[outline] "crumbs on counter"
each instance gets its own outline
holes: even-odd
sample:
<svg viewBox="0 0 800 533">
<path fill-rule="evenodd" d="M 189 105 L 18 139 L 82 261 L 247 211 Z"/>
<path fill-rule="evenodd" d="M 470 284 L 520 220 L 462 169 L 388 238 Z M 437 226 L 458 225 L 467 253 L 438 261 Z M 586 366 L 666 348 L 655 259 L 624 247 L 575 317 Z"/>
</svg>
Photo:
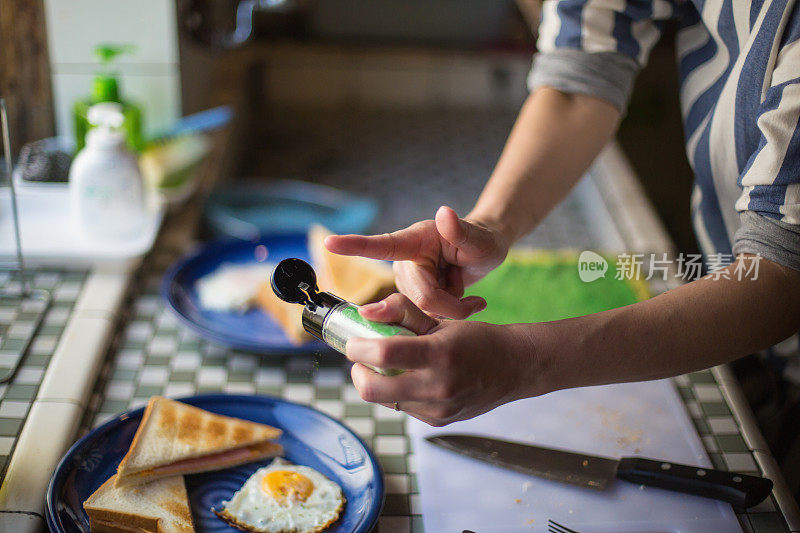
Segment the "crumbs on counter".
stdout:
<svg viewBox="0 0 800 533">
<path fill-rule="evenodd" d="M 619 448 L 623 449 L 635 444 L 642 443 L 642 430 L 628 426 L 623 421 L 623 413 L 618 411 L 612 410 L 602 406 L 598 406 L 594 409 L 600 414 L 602 426 L 608 428 L 614 432 L 614 435 L 608 435 L 602 431 L 598 437 L 605 439 L 614 439 Z M 634 453 L 639 453 L 640 449 L 638 446 Z"/>
</svg>

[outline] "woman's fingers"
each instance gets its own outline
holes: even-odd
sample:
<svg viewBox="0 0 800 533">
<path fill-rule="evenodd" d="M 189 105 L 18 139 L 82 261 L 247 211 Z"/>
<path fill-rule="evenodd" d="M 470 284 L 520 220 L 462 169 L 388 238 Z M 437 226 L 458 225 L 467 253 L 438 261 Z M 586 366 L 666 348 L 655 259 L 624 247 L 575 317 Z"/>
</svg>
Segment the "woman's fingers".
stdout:
<svg viewBox="0 0 800 533">
<path fill-rule="evenodd" d="M 396 278 L 398 289 L 404 294 L 418 307 L 427 313 L 437 316 L 441 316 L 456 319 L 464 319 L 482 309 L 482 305 L 473 298 L 462 299 L 452 294 L 438 285 L 433 273 L 418 265 L 409 262 L 403 266 Z"/>
<path fill-rule="evenodd" d="M 351 338 L 346 344 L 346 357 L 351 361 L 379 368 L 406 369 L 412 369 L 421 368 L 429 364 L 428 341 L 418 337 L 402 336 L 398 335 L 393 337 L 379 338 Z"/>
<path fill-rule="evenodd" d="M 454 257 L 446 259 L 454 264 L 461 265 L 490 256 L 499 247 L 496 238 L 489 230 L 464 220 L 460 219 L 454 210 L 445 206 L 441 206 L 435 216 L 435 222 L 438 233 L 455 248 Z"/>
<path fill-rule="evenodd" d="M 361 364 L 354 364 L 351 370 L 351 377 L 355 387 L 364 401 L 375 403 L 392 404 L 393 402 L 417 401 L 426 396 L 424 384 L 427 380 L 418 375 L 416 371 L 409 371 L 393 376 L 385 376 L 377 373 Z"/>
<path fill-rule="evenodd" d="M 343 255 L 360 256 L 383 260 L 407 260 L 414 259 L 419 253 L 422 242 L 421 228 L 412 226 L 408 228 L 391 233 L 370 236 L 356 235 L 332 235 L 325 238 L 324 245 L 330 252 Z"/>
<path fill-rule="evenodd" d="M 359 311 L 364 318 L 374 321 L 398 324 L 418 334 L 424 334 L 437 325 L 438 321 L 426 314 L 416 306 L 404 294 L 396 293 L 379 302 L 362 306 Z"/>
</svg>

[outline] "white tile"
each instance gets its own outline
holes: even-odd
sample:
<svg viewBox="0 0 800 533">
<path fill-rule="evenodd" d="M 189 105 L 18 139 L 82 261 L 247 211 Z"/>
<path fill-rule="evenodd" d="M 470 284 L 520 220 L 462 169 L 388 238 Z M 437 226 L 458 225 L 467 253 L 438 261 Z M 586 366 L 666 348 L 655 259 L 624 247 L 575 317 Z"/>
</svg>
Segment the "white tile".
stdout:
<svg viewBox="0 0 800 533">
<path fill-rule="evenodd" d="M 128 405 L 128 410 L 132 410 L 144 407 L 148 404 L 150 398 L 144 397 L 132 398 Z"/>
<path fill-rule="evenodd" d="M 714 434 L 734 434 L 739 432 L 738 426 L 732 417 L 710 417 L 708 420 L 709 426 Z"/>
<path fill-rule="evenodd" d="M 6 335 L 8 338 L 21 339 L 25 339 L 29 337 L 34 332 L 35 324 L 27 322 L 18 322 L 11 325 L 7 330 Z"/>
<path fill-rule="evenodd" d="M 376 404 L 374 411 L 375 417 L 380 420 L 400 420 L 404 419 L 407 415 L 403 412 L 394 410 L 392 407 L 388 407 L 381 405 Z"/>
<path fill-rule="evenodd" d="M 14 437 L 0 437 L 0 455 L 9 455 L 9 454 L 14 443 L 15 439 Z"/>
<path fill-rule="evenodd" d="M 337 419 L 344 417 L 344 404 L 337 400 L 319 400 L 314 403 L 314 407 L 327 414 Z"/>
<path fill-rule="evenodd" d="M 0 352 L 0 367 L 6 368 L 10 368 L 17 364 L 18 359 L 19 360 L 20 356 L 18 352 Z"/>
<path fill-rule="evenodd" d="M 148 386 L 155 385 L 163 385 L 168 381 L 169 375 L 168 369 L 163 367 L 144 367 L 139 376 L 139 384 Z"/>
<path fill-rule="evenodd" d="M 94 269 L 86 281 L 79 299 L 75 305 L 75 311 L 79 312 L 106 313 L 114 316 L 118 312 L 130 280 L 132 266 L 124 267 L 107 267 L 99 266 Z"/>
<path fill-rule="evenodd" d="M 314 381 L 316 385 L 326 387 L 338 387 L 342 385 L 345 380 L 344 374 L 340 369 L 324 368 L 319 369 L 314 377 Z"/>
<path fill-rule="evenodd" d="M 722 401 L 723 398 L 717 384 L 700 384 L 693 387 L 697 399 L 702 402 L 709 401 Z"/>
<path fill-rule="evenodd" d="M 117 368 L 128 369 L 139 369 L 144 363 L 145 358 L 143 352 L 136 350 L 124 350 L 118 353 L 116 360 L 116 364 Z"/>
<path fill-rule="evenodd" d="M 347 403 L 355 404 L 363 402 L 357 389 L 353 385 L 347 384 L 343 389 L 342 394 L 343 400 Z"/>
<path fill-rule="evenodd" d="M 260 368 L 256 375 L 256 383 L 260 386 L 282 386 L 286 381 L 286 374 L 282 369 L 274 368 Z"/>
<path fill-rule="evenodd" d="M 48 355 L 53 353 L 57 346 L 58 340 L 58 336 L 42 335 L 38 335 L 33 341 L 31 345 L 31 353 Z"/>
<path fill-rule="evenodd" d="M 702 410 L 697 402 L 693 400 L 690 400 L 685 403 L 686 408 L 690 415 L 694 418 L 702 418 L 703 414 Z"/>
<path fill-rule="evenodd" d="M 132 397 L 135 391 L 135 384 L 128 382 L 111 382 L 105 392 L 105 396 L 110 399 L 117 400 L 127 400 Z"/>
<path fill-rule="evenodd" d="M 45 492 L 52 472 L 66 449 L 72 443 L 76 430 L 79 426 L 83 410 L 78 405 L 54 402 L 35 402 L 31 409 L 29 416 L 20 434 L 15 451 L 10 461 L 0 497 L 0 508 L 42 513 L 44 500 L 42 496 Z"/>
<path fill-rule="evenodd" d="M 197 369 L 200 365 L 202 358 L 200 354 L 193 352 L 178 352 L 170 359 L 170 365 L 173 370 L 180 371 L 191 371 Z"/>
<path fill-rule="evenodd" d="M 407 494 L 409 491 L 410 484 L 408 475 L 402 474 L 388 474 L 384 475 L 386 491 L 388 493 L 403 494 Z"/>
<path fill-rule="evenodd" d="M 94 386 L 97 374 L 101 367 L 101 362 L 106 352 L 108 338 L 114 324 L 109 318 L 76 316 L 70 320 L 54 353 L 37 396 L 38 399 L 59 400 L 68 400 L 82 404 L 87 401 Z"/>
<path fill-rule="evenodd" d="M 197 375 L 197 383 L 200 385 L 220 385 L 224 384 L 227 378 L 227 373 L 226 369 L 219 367 L 208 367 L 206 368 L 199 368 Z"/>
<path fill-rule="evenodd" d="M 312 386 L 303 384 L 292 384 L 284 387 L 283 392 L 283 397 L 292 401 L 306 404 L 311 403 L 314 397 L 314 394 Z"/>
<path fill-rule="evenodd" d="M 229 357 L 227 363 L 230 371 L 234 372 L 253 371 L 258 365 L 258 361 L 257 356 L 250 354 L 240 354 L 236 353 Z"/>
<path fill-rule="evenodd" d="M 137 341 L 145 341 L 149 340 L 153 333 L 153 326 L 147 321 L 135 321 L 130 323 L 126 329 L 125 334 L 126 339 Z"/>
<path fill-rule="evenodd" d="M 224 391 L 229 394 L 251 394 L 255 393 L 255 387 L 252 383 L 242 382 L 235 382 L 225 384 Z"/>
<path fill-rule="evenodd" d="M 714 435 L 705 435 L 702 437 L 706 451 L 714 453 L 718 451 L 718 446 L 713 436 Z"/>
<path fill-rule="evenodd" d="M 42 376 L 44 373 L 44 369 L 34 368 L 21 368 L 18 372 L 14 379 L 14 383 L 19 384 L 38 384 L 42 380 Z"/>
<path fill-rule="evenodd" d="M 161 305 L 160 299 L 156 296 L 144 296 L 139 298 L 136 302 L 135 307 L 137 313 L 150 316 L 157 312 Z"/>
<path fill-rule="evenodd" d="M 0 417 L 17 418 L 24 418 L 29 410 L 30 403 L 21 401 L 5 400 L 0 405 Z"/>
<path fill-rule="evenodd" d="M 166 356 L 174 354 L 178 346 L 177 338 L 165 336 L 158 336 L 153 338 L 148 347 L 149 353 L 153 355 Z"/>
<path fill-rule="evenodd" d="M 727 466 L 728 466 L 729 470 L 739 472 L 757 472 L 758 468 L 751 454 L 749 453 L 723 453 L 723 457 Z"/>
<path fill-rule="evenodd" d="M 119 57 L 118 64 L 143 63 L 178 63 L 177 42 L 177 26 L 174 2 L 159 0 L 139 0 L 135 2 L 109 2 L 105 0 L 45 0 L 49 52 L 53 63 L 96 63 L 93 53 L 94 46 L 100 42 L 129 43 L 136 46 L 135 54 Z"/>
<path fill-rule="evenodd" d="M 174 382 L 176 383 L 169 383 L 165 388 L 164 394 L 168 397 L 178 397 L 191 395 L 196 392 L 196 386 L 192 383 Z"/>
<path fill-rule="evenodd" d="M 370 418 L 362 418 L 349 418 L 345 420 L 345 424 L 360 436 L 365 437 L 369 437 L 373 436 L 375 428 L 375 421 Z"/>
<path fill-rule="evenodd" d="M 381 435 L 375 437 L 375 449 L 378 454 L 388 454 L 405 455 L 407 452 L 407 444 L 405 436 L 379 436 Z"/>
<path fill-rule="evenodd" d="M 76 300 L 82 290 L 82 283 L 78 282 L 64 282 L 54 290 L 53 296 L 56 301 Z"/>
<path fill-rule="evenodd" d="M 13 321 L 17 315 L 17 311 L 14 309 L 2 309 L 0 312 L 0 322 L 9 323 Z"/>
</svg>

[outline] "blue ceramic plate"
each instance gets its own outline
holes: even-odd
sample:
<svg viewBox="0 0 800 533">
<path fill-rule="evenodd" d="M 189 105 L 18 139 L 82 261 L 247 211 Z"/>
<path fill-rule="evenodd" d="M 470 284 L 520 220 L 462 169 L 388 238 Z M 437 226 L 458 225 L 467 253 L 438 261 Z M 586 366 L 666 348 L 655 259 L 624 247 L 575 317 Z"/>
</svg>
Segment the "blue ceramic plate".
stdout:
<svg viewBox="0 0 800 533">
<path fill-rule="evenodd" d="M 223 263 L 254 263 L 258 258 L 275 265 L 284 258 L 295 257 L 310 261 L 304 234 L 266 236 L 254 241 L 229 240 L 210 243 L 172 266 L 164 276 L 161 292 L 169 308 L 173 310 L 182 322 L 206 339 L 237 349 L 262 353 L 304 353 L 318 351 L 331 351 L 322 341 L 312 341 L 299 346 L 291 343 L 276 322 L 261 309 L 252 309 L 244 313 L 211 311 L 201 307 L 195 286 L 198 279 L 215 270 Z"/>
<path fill-rule="evenodd" d="M 377 523 L 384 499 L 384 489 L 381 470 L 374 456 L 361 440 L 340 422 L 310 407 L 266 396 L 210 394 L 185 398 L 180 401 L 220 414 L 268 424 L 282 429 L 284 433 L 279 440 L 285 450 L 284 455 L 290 462 L 314 468 L 340 485 L 347 500 L 342 516 L 326 531 L 342 533 L 367 532 Z M 143 413 L 141 408 L 121 415 L 97 428 L 73 445 L 58 465 L 51 479 L 46 496 L 46 517 L 51 533 L 89 533 L 88 518 L 82 508 L 82 502 L 113 474 L 122 458 L 127 452 Z M 270 459 L 212 473 L 185 476 L 186 484 L 196 528 L 199 533 L 221 532 L 232 533 L 239 531 L 228 526 L 211 512 L 211 508 L 221 508 L 221 502 L 230 498 L 257 469 L 269 463 Z"/>
</svg>

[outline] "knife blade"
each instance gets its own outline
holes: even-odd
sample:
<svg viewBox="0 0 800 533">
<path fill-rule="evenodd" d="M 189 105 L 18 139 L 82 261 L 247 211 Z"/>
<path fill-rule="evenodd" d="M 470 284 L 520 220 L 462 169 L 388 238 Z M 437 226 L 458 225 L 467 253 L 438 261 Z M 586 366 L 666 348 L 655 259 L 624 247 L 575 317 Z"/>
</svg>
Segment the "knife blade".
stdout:
<svg viewBox="0 0 800 533">
<path fill-rule="evenodd" d="M 772 490 L 772 481 L 766 478 L 633 456 L 617 459 L 474 435 L 460 434 L 445 434 L 426 437 L 427 442 L 471 458 L 525 474 L 603 491 L 616 479 L 721 500 L 742 508 L 752 507 L 765 499 Z"/>
</svg>

